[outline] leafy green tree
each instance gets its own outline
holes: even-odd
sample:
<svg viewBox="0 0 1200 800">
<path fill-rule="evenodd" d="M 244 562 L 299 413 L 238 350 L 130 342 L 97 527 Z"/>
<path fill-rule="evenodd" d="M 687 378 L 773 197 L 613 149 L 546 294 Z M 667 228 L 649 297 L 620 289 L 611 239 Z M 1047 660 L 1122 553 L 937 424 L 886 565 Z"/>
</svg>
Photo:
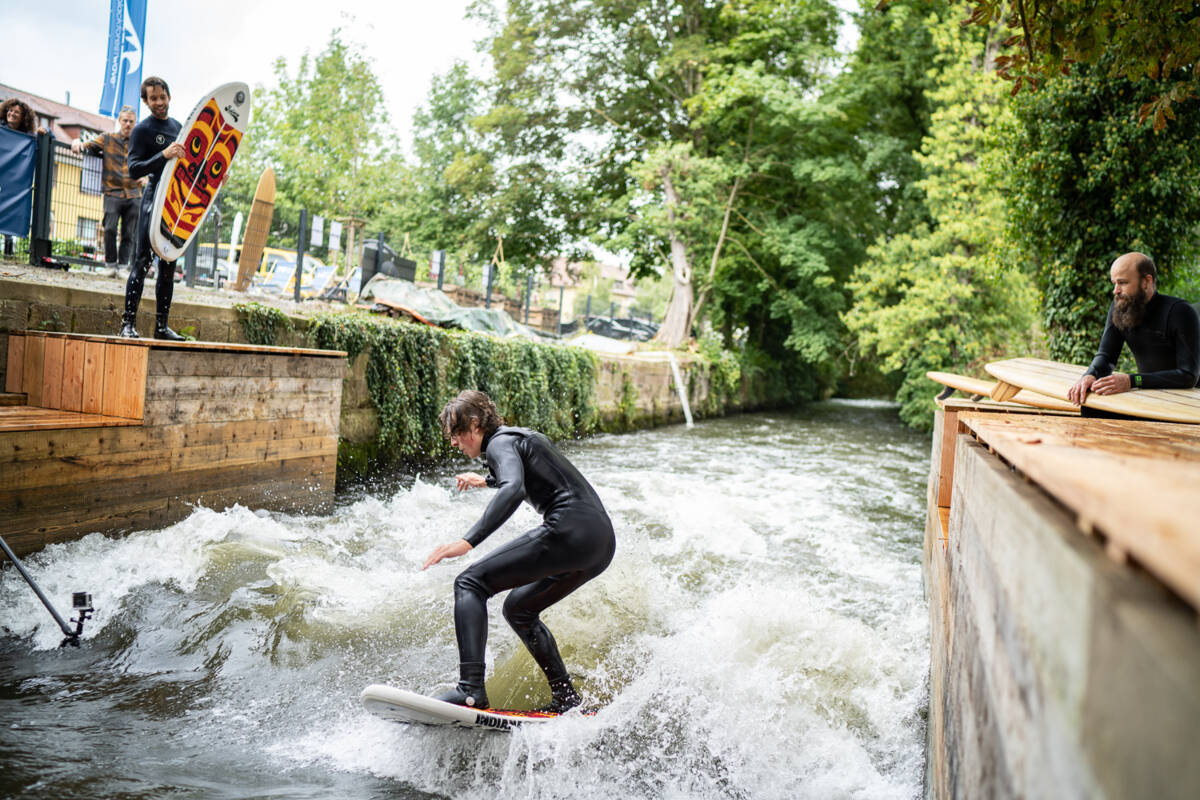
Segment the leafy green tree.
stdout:
<svg viewBox="0 0 1200 800">
<path fill-rule="evenodd" d="M 936 87 L 929 96 L 933 107 L 930 131 L 917 158 L 926 176 L 919 182 L 932 222 L 891 237 L 880 237 L 850 283 L 855 303 L 844 319 L 866 352 L 882 357 L 885 368 L 902 372 L 903 380 L 898 394 L 902 417 L 910 426 L 929 426 L 935 385 L 924 377 L 927 370 L 969 371 L 1003 352 L 1027 347 L 1036 301 L 1033 281 L 1010 263 L 1004 244 L 1006 212 L 998 133 L 1010 113 L 1005 91 L 990 62 L 996 44 L 994 30 L 986 40 L 977 29 L 963 30 L 953 13 L 942 13 L 928 21 L 939 53 L 935 61 Z"/>
<path fill-rule="evenodd" d="M 395 152 L 379 82 L 366 58 L 352 45 L 343 41 L 339 30 L 332 31 L 327 47 L 314 57 L 305 52 L 292 75 L 284 58 L 275 61 L 276 87 L 256 87 L 251 124 L 230 174 L 230 195 L 234 205 L 248 210 L 260 174 L 267 165 L 275 169 L 277 190 L 273 243 L 294 246 L 300 208 L 330 218 L 346 217 L 374 221 L 389 200 L 406 169 Z"/>
<path fill-rule="evenodd" d="M 1154 82 L 1153 90 L 1145 94 L 1134 112 L 1140 120 L 1152 119 L 1154 130 L 1162 130 L 1170 119 L 1175 119 L 1174 105 L 1196 96 L 1200 74 L 1195 71 L 1200 54 L 1200 5 L 1189 0 L 972 0 L 970 20 L 988 27 L 1002 19 L 1013 33 L 1003 43 L 1010 53 L 996 58 L 1000 75 L 1014 81 L 1014 94 L 1024 86 L 1036 90 L 1054 76 L 1068 74 L 1082 66 L 1100 67 L 1105 77 Z"/>
<path fill-rule="evenodd" d="M 658 0 L 654 2 L 522 0 L 508 3 L 492 48 L 499 87 L 497 112 L 522 132 L 507 141 L 519 151 L 556 150 L 579 176 L 578 202 L 562 216 L 582 215 L 604 247 L 631 254 L 634 276 L 672 275 L 673 289 L 660 336 L 670 346 L 681 342 L 702 313 L 731 328 L 750 327 L 752 343 L 775 349 L 779 358 L 804 361 L 811 369 L 832 359 L 841 332 L 836 313 L 844 298 L 840 284 L 862 243 L 847 235 L 848 205 L 863 202 L 859 165 L 838 148 L 852 143 L 844 112 L 820 103 L 818 90 L 831 72 L 838 17 L 832 4 L 823 0 L 704 2 L 700 0 Z"/>
<path fill-rule="evenodd" d="M 1120 254 L 1135 249 L 1149 254 L 1159 267 L 1163 289 L 1195 290 L 1196 260 L 1200 252 L 1200 191 L 1196 182 L 1200 163 L 1200 115 L 1195 114 L 1196 99 L 1182 104 L 1178 121 L 1160 132 L 1131 122 L 1132 115 L 1160 89 L 1154 82 L 1111 79 L 1109 65 L 1104 61 L 1047 82 L 1038 92 L 1021 96 L 1015 108 L 1018 121 L 1006 146 L 1011 154 L 1012 214 L 1015 235 L 1034 265 L 1044 297 L 1043 316 L 1053 358 L 1085 364 L 1093 357 L 1110 300 L 1109 265 Z"/>
</svg>

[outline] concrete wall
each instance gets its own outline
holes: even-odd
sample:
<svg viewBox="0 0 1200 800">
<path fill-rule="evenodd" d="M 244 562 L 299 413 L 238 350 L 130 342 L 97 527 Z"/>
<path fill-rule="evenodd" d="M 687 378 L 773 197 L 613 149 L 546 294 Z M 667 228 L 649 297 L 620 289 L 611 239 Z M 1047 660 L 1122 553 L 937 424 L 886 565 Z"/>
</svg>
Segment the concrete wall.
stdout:
<svg viewBox="0 0 1200 800">
<path fill-rule="evenodd" d="M 1200 632 L 1195 611 L 1136 569 L 1110 562 L 1097 542 L 1078 532 L 1062 508 L 964 433 L 957 437 L 949 527 L 944 544 L 935 501 L 930 503 L 925 544 L 925 579 L 931 614 L 930 718 L 928 732 L 927 795 L 932 797 L 1163 798 L 1200 796 L 1200 761 L 1193 752 L 1200 735 Z M 942 417 L 938 414 L 930 495 L 934 499 Z"/>
</svg>

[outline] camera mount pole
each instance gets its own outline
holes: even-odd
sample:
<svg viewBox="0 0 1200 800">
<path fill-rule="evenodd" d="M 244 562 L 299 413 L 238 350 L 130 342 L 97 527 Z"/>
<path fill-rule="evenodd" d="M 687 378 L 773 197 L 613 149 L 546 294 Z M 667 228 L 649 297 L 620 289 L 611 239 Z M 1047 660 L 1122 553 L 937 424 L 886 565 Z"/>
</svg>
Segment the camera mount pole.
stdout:
<svg viewBox="0 0 1200 800">
<path fill-rule="evenodd" d="M 14 565 L 52 616 L 65 635 L 64 639 L 60 647 L 69 645 L 78 646 L 83 624 L 89 617 L 93 608 L 80 609 L 80 619 L 71 621 L 76 622 L 76 630 L 72 631 L 70 627 L 57 611 L 8 545 L 4 538 L 0 535 L 0 546 L 5 554 Z M 90 606 L 90 602 L 85 604 Z"/>
</svg>

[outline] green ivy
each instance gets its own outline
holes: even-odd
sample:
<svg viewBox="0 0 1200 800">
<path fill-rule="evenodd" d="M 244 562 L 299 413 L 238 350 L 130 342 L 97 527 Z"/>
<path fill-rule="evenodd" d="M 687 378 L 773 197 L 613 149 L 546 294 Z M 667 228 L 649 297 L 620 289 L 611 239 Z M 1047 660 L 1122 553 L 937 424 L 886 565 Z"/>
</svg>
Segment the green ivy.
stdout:
<svg viewBox="0 0 1200 800">
<path fill-rule="evenodd" d="M 315 315 L 308 326 L 307 338 L 313 347 L 346 351 L 351 360 L 366 352 L 368 360 L 366 371 L 368 391 L 380 418 L 379 451 L 387 459 L 397 461 L 429 461 L 452 454 L 436 420 L 445 403 L 463 389 L 479 389 L 490 394 L 506 423 L 534 428 L 555 439 L 586 435 L 598 428 L 596 392 L 597 357 L 581 349 L 546 345 L 522 340 L 501 340 L 481 334 L 446 330 L 359 313 L 326 313 Z"/>
<path fill-rule="evenodd" d="M 273 346 L 278 343 L 281 331 L 290 333 L 293 329 L 293 325 L 289 317 L 279 308 L 254 302 L 234 304 L 234 309 L 240 316 L 245 337 L 248 342 L 256 345 Z"/>
</svg>

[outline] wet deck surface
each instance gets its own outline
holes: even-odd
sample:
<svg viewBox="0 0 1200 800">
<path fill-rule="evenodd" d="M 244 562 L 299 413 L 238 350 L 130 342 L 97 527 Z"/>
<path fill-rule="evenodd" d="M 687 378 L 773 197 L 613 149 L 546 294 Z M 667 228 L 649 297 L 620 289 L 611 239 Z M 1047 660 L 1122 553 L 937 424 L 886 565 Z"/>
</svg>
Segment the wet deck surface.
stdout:
<svg viewBox="0 0 1200 800">
<path fill-rule="evenodd" d="M 1026 414 L 1000 414 L 981 411 L 958 413 L 958 423 L 1073 513 L 1082 532 L 1103 536 L 1108 553 L 1117 561 L 1132 559 L 1190 603 L 1200 610 L 1200 425 Z"/>
</svg>

